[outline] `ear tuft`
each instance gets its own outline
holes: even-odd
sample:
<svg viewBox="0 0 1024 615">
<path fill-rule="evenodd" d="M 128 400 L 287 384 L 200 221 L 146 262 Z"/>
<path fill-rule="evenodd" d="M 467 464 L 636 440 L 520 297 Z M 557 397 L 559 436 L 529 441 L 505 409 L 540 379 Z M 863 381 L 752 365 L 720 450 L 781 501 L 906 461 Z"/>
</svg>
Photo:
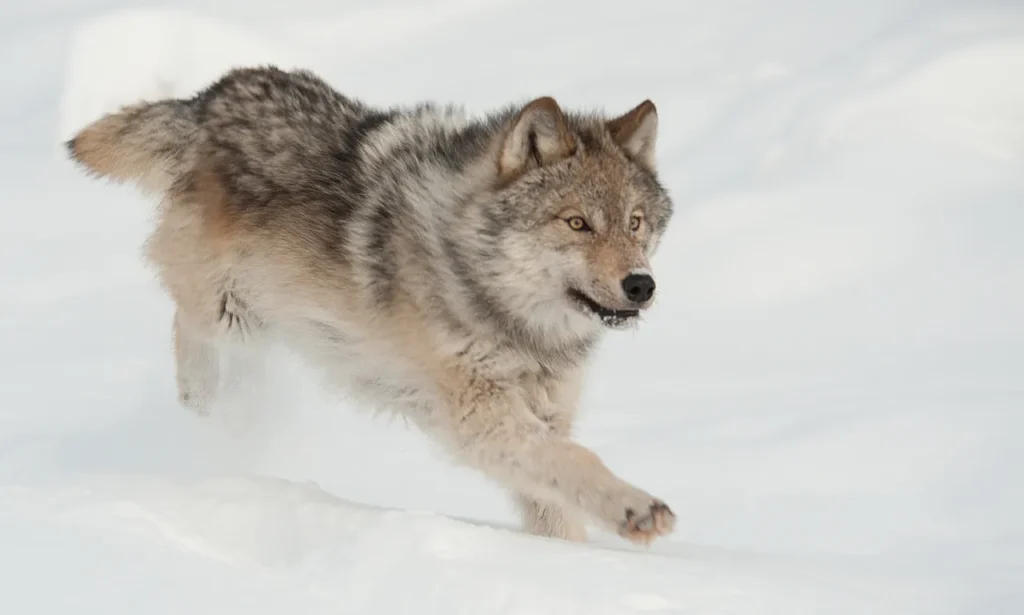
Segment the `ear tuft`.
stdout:
<svg viewBox="0 0 1024 615">
<path fill-rule="evenodd" d="M 573 154 L 576 148 L 575 139 L 569 130 L 565 116 L 556 101 L 550 97 L 540 97 L 524 106 L 513 122 L 503 140 L 498 162 L 499 177 L 512 178 L 529 170 L 553 163 Z"/>
<path fill-rule="evenodd" d="M 658 119 L 656 107 L 652 101 L 645 100 L 627 113 L 605 123 L 613 139 L 632 157 L 652 171 L 655 167 L 655 155 Z"/>
</svg>

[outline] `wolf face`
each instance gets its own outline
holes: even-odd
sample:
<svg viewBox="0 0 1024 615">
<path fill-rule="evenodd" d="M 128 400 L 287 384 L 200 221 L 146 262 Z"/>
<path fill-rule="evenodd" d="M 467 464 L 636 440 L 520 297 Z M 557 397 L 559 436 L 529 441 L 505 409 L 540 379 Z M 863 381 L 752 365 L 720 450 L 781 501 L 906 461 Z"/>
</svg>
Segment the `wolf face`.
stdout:
<svg viewBox="0 0 1024 615">
<path fill-rule="evenodd" d="M 548 335 L 589 337 L 602 327 L 619 328 L 630 326 L 653 302 L 657 286 L 649 262 L 671 215 L 672 203 L 654 175 L 653 154 L 656 132 L 656 111 L 652 103 L 645 102 L 621 118 L 607 122 L 585 116 L 565 115 L 551 99 L 540 99 L 526 106 L 505 138 L 499 158 L 500 187 L 480 206 L 493 229 L 479 229 L 484 237 L 494 234 L 494 247 L 485 257 L 492 291 L 504 306 L 514 306 L 522 318 Z"/>
</svg>

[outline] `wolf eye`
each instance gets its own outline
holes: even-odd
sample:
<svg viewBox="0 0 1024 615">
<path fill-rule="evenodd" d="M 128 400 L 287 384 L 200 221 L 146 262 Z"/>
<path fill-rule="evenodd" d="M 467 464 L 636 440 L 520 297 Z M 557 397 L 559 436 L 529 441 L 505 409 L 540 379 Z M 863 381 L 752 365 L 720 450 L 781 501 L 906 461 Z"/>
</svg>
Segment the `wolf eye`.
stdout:
<svg viewBox="0 0 1024 615">
<path fill-rule="evenodd" d="M 642 218 L 639 216 L 631 216 L 629 228 L 631 232 L 635 232 L 639 230 L 642 224 Z"/>
<path fill-rule="evenodd" d="M 578 216 L 571 216 L 566 221 L 570 228 L 575 231 L 589 231 L 590 227 L 582 217 Z"/>
</svg>

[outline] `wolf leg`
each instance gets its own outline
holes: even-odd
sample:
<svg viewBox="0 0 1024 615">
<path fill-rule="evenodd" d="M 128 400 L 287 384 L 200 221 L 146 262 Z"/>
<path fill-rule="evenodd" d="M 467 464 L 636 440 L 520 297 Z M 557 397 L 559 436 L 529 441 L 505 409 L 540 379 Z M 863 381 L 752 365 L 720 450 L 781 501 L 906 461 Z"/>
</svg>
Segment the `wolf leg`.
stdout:
<svg viewBox="0 0 1024 615">
<path fill-rule="evenodd" d="M 210 406 L 215 399 L 219 378 L 219 353 L 213 341 L 185 323 L 179 311 L 175 316 L 173 327 L 174 347 L 176 363 L 176 373 L 179 401 L 185 406 L 201 414 L 207 414 Z"/>
<path fill-rule="evenodd" d="M 537 535 L 564 539 L 575 542 L 585 542 L 587 537 L 584 514 L 577 507 L 565 505 L 556 500 L 541 500 L 521 492 L 514 495 L 525 531 Z M 580 381 L 573 373 L 569 378 L 543 383 L 533 380 L 527 383 L 532 386 L 527 396 L 535 410 L 534 414 L 549 426 L 551 432 L 566 439 L 570 434 L 572 421 L 578 402 Z M 543 408 L 541 412 L 535 412 L 539 408 Z"/>
<path fill-rule="evenodd" d="M 189 304 L 179 304 L 174 323 L 175 349 L 180 400 L 183 405 L 203 414 L 208 412 L 222 383 L 234 390 L 257 379 L 263 365 L 261 350 L 256 343 L 263 322 L 229 290 L 212 294 L 204 301 L 193 301 Z M 226 371 L 220 370 L 221 354 L 225 354 Z M 222 350 L 231 350 L 226 355 Z"/>
<path fill-rule="evenodd" d="M 450 440 L 461 459 L 517 493 L 537 502 L 553 502 L 570 510 L 582 511 L 609 529 L 634 542 L 649 543 L 658 536 L 671 533 L 676 517 L 665 503 L 614 475 L 594 452 L 558 433 L 533 413 L 520 392 L 510 385 L 491 380 L 477 369 L 469 367 L 449 373 L 446 394 L 449 411 Z M 544 517 L 545 508 L 539 506 L 534 512 L 527 511 L 526 523 L 536 522 L 533 528 L 550 530 L 558 526 L 554 517 Z"/>
<path fill-rule="evenodd" d="M 548 537 L 559 538 L 575 542 L 585 542 L 587 537 L 585 525 L 585 520 L 579 511 L 553 501 L 542 501 L 521 493 L 515 497 L 521 516 L 524 530 L 532 534 Z"/>
<path fill-rule="evenodd" d="M 594 452 L 573 441 L 557 436 L 511 439 L 500 443 L 484 441 L 486 446 L 503 449 L 505 453 L 504 463 L 498 467 L 489 464 L 484 470 L 519 484 L 521 489 L 540 501 L 552 500 L 569 510 L 581 510 L 591 516 L 606 528 L 632 541 L 647 544 L 658 536 L 670 533 L 674 527 L 675 516 L 665 503 L 623 480 L 610 471 Z"/>
</svg>

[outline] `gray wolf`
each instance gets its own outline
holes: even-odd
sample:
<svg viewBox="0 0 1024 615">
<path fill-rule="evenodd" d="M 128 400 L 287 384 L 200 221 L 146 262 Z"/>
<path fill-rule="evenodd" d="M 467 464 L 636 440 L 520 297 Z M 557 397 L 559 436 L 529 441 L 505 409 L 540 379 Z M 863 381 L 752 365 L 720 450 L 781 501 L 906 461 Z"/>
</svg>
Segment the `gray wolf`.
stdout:
<svg viewBox="0 0 1024 615">
<path fill-rule="evenodd" d="M 453 462 L 472 465 L 509 491 L 530 534 L 584 541 L 588 521 L 642 544 L 673 531 L 675 515 L 663 501 L 619 478 L 591 451 L 572 440 L 571 430 L 586 367 L 605 331 L 632 327 L 653 303 L 655 285 L 650 262 L 671 217 L 672 203 L 654 167 L 658 112 L 649 99 L 618 116 L 565 111 L 550 96 L 512 105 L 474 120 L 457 107 L 428 104 L 380 109 L 340 93 L 310 71 L 261 66 L 233 69 L 191 98 L 138 102 L 96 119 L 65 143 L 70 156 L 90 175 L 132 184 L 159 198 L 158 223 L 144 250 L 176 308 L 172 331 L 180 403 L 205 414 L 217 398 L 224 345 L 273 340 L 294 349 L 323 375 L 325 383 L 372 405 L 402 414 L 450 452 Z"/>
</svg>

